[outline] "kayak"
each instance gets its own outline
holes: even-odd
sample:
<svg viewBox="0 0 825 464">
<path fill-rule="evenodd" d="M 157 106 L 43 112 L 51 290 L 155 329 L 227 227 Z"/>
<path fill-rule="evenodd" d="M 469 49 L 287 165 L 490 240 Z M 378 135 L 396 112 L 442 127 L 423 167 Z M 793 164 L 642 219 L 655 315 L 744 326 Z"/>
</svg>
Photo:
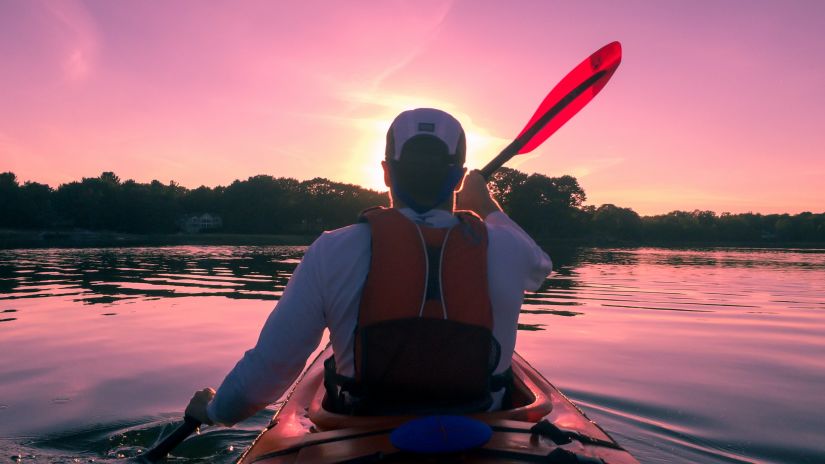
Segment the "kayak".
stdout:
<svg viewBox="0 0 825 464">
<path fill-rule="evenodd" d="M 325 409 L 323 403 L 325 394 L 323 361 L 333 354 L 328 346 L 312 362 L 295 384 L 271 422 L 239 459 L 238 464 L 402 462 L 511 462 L 639 464 L 634 458 L 519 355 L 514 353 L 512 361 L 514 384 L 510 409 L 467 415 L 486 424 L 492 432 L 485 444 L 470 449 L 448 454 L 425 454 L 397 449 L 391 438 L 393 431 L 416 418 L 412 416 L 357 416 L 338 414 Z"/>
</svg>

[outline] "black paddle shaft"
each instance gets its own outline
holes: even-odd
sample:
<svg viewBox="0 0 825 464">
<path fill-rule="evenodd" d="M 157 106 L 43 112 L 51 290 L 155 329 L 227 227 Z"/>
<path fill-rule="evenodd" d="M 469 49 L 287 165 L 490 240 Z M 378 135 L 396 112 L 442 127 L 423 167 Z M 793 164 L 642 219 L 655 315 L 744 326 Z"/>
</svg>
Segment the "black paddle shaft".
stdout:
<svg viewBox="0 0 825 464">
<path fill-rule="evenodd" d="M 543 115 L 528 129 L 521 135 L 512 142 L 484 167 L 480 171 L 481 175 L 487 180 L 502 166 L 513 157 L 557 115 L 563 110 L 573 101 L 603 77 L 607 71 L 603 70 L 598 72 L 583 82 L 571 91 Z"/>
<path fill-rule="evenodd" d="M 184 422 L 175 431 L 168 436 L 159 444 L 142 456 L 142 462 L 154 463 L 162 459 L 178 445 L 196 430 L 201 424 L 201 422 L 189 416 L 184 416 Z"/>
</svg>

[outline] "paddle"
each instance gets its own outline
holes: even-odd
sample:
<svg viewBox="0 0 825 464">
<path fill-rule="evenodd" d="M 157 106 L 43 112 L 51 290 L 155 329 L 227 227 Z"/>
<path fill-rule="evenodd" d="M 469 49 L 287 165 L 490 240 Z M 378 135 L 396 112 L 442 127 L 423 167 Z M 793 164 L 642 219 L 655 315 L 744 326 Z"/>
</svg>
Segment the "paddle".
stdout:
<svg viewBox="0 0 825 464">
<path fill-rule="evenodd" d="M 145 454 L 138 458 L 138 462 L 149 463 L 154 463 L 162 459 L 178 445 L 196 430 L 201 424 L 199 421 L 189 416 L 184 416 L 184 423 L 178 427 L 175 431 L 168 436 L 160 443 L 150 450 Z"/>
<path fill-rule="evenodd" d="M 488 180 L 495 171 L 516 155 L 530 152 L 542 143 L 596 96 L 606 84 L 621 62 L 621 46 L 619 42 L 613 42 L 598 50 L 567 74 L 549 93 L 519 135 L 495 158 L 479 171 Z"/>
</svg>

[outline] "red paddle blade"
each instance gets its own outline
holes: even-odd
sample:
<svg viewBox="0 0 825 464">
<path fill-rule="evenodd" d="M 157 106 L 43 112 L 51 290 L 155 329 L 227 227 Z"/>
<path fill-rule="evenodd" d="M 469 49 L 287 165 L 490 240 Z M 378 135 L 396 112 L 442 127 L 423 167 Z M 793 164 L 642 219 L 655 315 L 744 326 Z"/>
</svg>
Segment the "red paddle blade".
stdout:
<svg viewBox="0 0 825 464">
<path fill-rule="evenodd" d="M 621 46 L 619 42 L 612 42 L 592 54 L 569 73 L 552 89 L 535 113 L 516 139 L 522 147 L 518 149 L 517 154 L 528 153 L 537 147 L 586 105 L 606 84 L 621 62 Z"/>
</svg>

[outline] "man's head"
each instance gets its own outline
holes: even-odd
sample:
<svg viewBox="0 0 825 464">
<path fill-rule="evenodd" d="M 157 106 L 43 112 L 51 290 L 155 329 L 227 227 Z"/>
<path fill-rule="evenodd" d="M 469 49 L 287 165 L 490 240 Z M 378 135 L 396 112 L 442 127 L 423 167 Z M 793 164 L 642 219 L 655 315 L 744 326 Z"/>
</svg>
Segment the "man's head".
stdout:
<svg viewBox="0 0 825 464">
<path fill-rule="evenodd" d="M 451 203 L 453 193 L 466 171 L 463 167 L 466 154 L 466 144 L 464 131 L 459 122 L 449 114 L 439 110 L 427 108 L 404 111 L 393 122 L 388 130 L 384 167 L 386 185 L 391 188 L 392 196 L 417 211 L 422 212 Z"/>
</svg>

